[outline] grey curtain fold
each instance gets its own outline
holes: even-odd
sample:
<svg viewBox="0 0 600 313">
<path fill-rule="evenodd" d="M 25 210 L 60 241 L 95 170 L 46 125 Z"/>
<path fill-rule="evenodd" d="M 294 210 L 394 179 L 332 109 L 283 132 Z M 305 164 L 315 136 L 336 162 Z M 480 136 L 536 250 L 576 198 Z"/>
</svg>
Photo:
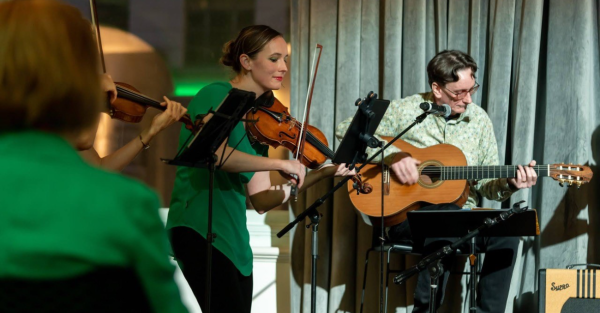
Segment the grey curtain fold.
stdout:
<svg viewBox="0 0 600 313">
<path fill-rule="evenodd" d="M 569 163 L 589 165 L 595 172 L 600 159 L 599 100 L 600 79 L 599 75 L 598 0 L 565 1 L 515 0 L 466 1 L 462 0 L 292 0 L 291 10 L 292 84 L 292 115 L 301 116 L 306 96 L 313 49 L 317 42 L 324 46 L 314 94 L 310 122 L 325 133 L 332 149 L 339 143 L 334 137 L 335 126 L 355 113 L 354 101 L 373 90 L 386 99 L 396 99 L 429 90 L 426 71 L 427 62 L 438 52 L 445 49 L 458 49 L 472 54 L 479 66 L 477 80 L 481 86 L 473 101 L 485 109 L 492 120 L 498 145 L 500 162 L 506 164 L 525 164 L 534 159 L 540 164 Z M 571 263 L 599 263 L 598 230 L 600 226 L 598 192 L 600 185 L 595 181 L 580 188 L 561 188 L 553 179 L 541 178 L 533 189 L 520 191 L 504 204 L 484 200 L 481 206 L 499 208 L 523 199 L 538 211 L 541 235 L 524 239 L 522 258 L 516 268 L 517 274 L 513 284 L 514 297 L 509 300 L 508 312 L 534 312 L 537 308 L 537 271 L 541 268 L 562 268 Z M 356 215 L 347 195 L 345 187 L 319 209 L 324 215 L 319 228 L 319 244 L 317 312 L 359 312 L 365 254 L 372 244 L 372 228 Z M 311 229 L 305 229 L 303 224 L 295 229 L 292 238 L 292 291 L 291 312 L 310 312 Z M 373 252 L 370 261 L 364 312 L 379 312 L 379 256 Z M 404 286 L 390 285 L 388 312 L 411 312 L 414 279 Z M 298 214 L 339 181 L 330 179 L 319 183 L 292 205 L 291 215 Z M 459 285 L 458 290 L 448 292 L 444 307 L 445 312 L 460 312 L 465 292 Z M 393 267 L 400 268 L 413 265 L 418 259 L 393 255 Z"/>
</svg>

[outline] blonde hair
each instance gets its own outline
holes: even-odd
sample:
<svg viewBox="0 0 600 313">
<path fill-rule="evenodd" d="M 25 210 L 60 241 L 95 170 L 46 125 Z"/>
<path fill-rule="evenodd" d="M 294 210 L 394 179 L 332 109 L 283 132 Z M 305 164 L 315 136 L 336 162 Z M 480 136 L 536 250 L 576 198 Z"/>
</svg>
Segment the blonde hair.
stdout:
<svg viewBox="0 0 600 313">
<path fill-rule="evenodd" d="M 93 39 L 91 26 L 76 8 L 54 0 L 11 0 L 0 3 L 0 132 L 27 129 L 37 129 L 60 133 L 75 133 L 90 127 L 97 121 L 103 100 L 100 83 L 97 46 Z"/>
</svg>

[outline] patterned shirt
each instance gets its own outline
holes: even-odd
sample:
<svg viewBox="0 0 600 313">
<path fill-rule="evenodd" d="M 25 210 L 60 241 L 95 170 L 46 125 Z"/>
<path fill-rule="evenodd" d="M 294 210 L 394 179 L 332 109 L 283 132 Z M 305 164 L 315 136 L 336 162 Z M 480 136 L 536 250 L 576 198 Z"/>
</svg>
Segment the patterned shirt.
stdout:
<svg viewBox="0 0 600 313">
<path fill-rule="evenodd" d="M 467 106 L 466 111 L 457 118 L 448 120 L 441 116 L 430 115 L 422 123 L 418 124 L 406 133 L 401 139 L 418 148 L 423 148 L 444 143 L 456 146 L 465 154 L 468 166 L 499 165 L 497 145 L 491 121 L 485 111 L 476 104 L 472 103 Z M 433 94 L 429 92 L 415 95 L 391 102 L 377 130 L 374 135 L 394 137 L 414 121 L 417 116 L 423 113 L 419 106 L 423 101 L 434 102 Z M 478 193 L 490 200 L 503 201 L 510 197 L 512 192 L 505 177 L 500 179 L 486 179 L 471 183 L 469 197 L 463 208 L 472 208 L 477 206 L 480 199 Z M 338 125 L 335 136 L 341 140 L 353 119 L 349 118 Z M 399 149 L 392 145 L 386 149 L 384 162 L 389 165 Z M 377 149 L 367 148 L 367 152 L 370 157 Z M 372 161 L 379 162 L 379 156 Z"/>
</svg>

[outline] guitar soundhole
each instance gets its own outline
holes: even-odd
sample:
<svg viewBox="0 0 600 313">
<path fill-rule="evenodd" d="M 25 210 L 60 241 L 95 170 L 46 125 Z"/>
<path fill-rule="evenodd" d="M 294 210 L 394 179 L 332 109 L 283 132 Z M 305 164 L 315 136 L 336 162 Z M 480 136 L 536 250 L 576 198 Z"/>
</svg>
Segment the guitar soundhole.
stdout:
<svg viewBox="0 0 600 313">
<path fill-rule="evenodd" d="M 432 185 L 436 185 L 440 183 L 441 183 L 440 177 L 441 173 L 440 168 L 437 166 L 426 166 L 420 169 L 420 179 L 419 183 L 420 183 L 425 186 L 431 187 Z"/>
</svg>

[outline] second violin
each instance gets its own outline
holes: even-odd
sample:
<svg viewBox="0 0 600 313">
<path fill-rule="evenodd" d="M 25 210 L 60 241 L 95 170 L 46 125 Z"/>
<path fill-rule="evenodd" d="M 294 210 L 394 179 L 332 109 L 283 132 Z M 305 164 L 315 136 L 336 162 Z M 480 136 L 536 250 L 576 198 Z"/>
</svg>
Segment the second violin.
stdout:
<svg viewBox="0 0 600 313">
<path fill-rule="evenodd" d="M 114 118 L 127 122 L 136 123 L 141 121 L 148 107 L 152 107 L 162 111 L 163 111 L 167 108 L 161 105 L 159 102 L 142 94 L 132 86 L 121 82 L 115 82 L 117 93 L 117 100 L 110 104 L 109 111 L 109 115 Z M 188 114 L 186 114 L 178 120 L 185 124 L 186 129 L 187 129 L 194 133 L 199 129 L 199 125 L 193 122 Z"/>
</svg>

